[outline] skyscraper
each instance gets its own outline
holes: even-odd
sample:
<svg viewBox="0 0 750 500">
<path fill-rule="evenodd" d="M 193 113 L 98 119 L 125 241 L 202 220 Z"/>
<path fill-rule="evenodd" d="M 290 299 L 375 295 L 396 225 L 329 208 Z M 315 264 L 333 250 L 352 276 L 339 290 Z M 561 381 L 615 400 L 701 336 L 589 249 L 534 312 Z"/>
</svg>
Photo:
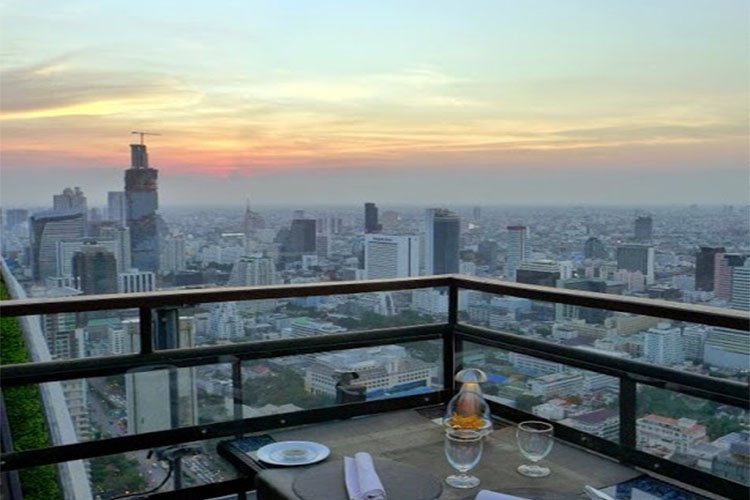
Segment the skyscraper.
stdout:
<svg viewBox="0 0 750 500">
<path fill-rule="evenodd" d="M 127 218 L 127 224 L 130 229 L 131 247 L 131 255 L 133 266 L 145 271 L 158 272 L 160 259 L 159 228 L 157 180 L 159 171 L 149 167 L 146 145 L 140 144 L 131 144 L 131 168 L 125 171 L 125 191 Z"/>
<path fill-rule="evenodd" d="M 750 311 L 750 259 L 747 259 L 743 266 L 732 268 L 732 277 L 730 299 L 730 306 L 734 309 L 745 311 Z"/>
<path fill-rule="evenodd" d="M 163 273 L 175 273 L 186 269 L 186 253 L 185 240 L 183 235 L 176 235 L 165 238 L 162 247 L 161 261 L 160 268 Z"/>
<path fill-rule="evenodd" d="M 714 294 L 716 298 L 727 300 L 731 300 L 731 292 L 733 269 L 739 267 L 743 266 L 750 256 L 745 254 L 735 253 L 724 253 L 720 252 L 715 254 L 714 285 Z"/>
<path fill-rule="evenodd" d="M 85 243 L 81 249 L 72 256 L 72 271 L 74 278 L 79 280 L 81 291 L 85 294 L 98 294 L 117 293 L 117 266 L 114 253 L 103 246 L 95 243 Z"/>
<path fill-rule="evenodd" d="M 710 291 L 714 291 L 715 265 L 715 258 L 716 254 L 725 252 L 724 247 L 700 247 L 700 251 L 696 255 L 695 280 L 695 290 Z"/>
<path fill-rule="evenodd" d="M 57 243 L 61 241 L 81 239 L 84 235 L 85 227 L 84 213 L 78 210 L 71 210 L 63 212 L 50 211 L 33 214 L 30 219 L 30 237 L 32 272 L 34 280 L 38 282 L 44 282 L 46 278 L 57 275 Z"/>
<path fill-rule="evenodd" d="M 379 232 L 382 228 L 379 222 L 378 211 L 376 204 L 368 201 L 365 205 L 365 232 L 366 234 Z"/>
<path fill-rule="evenodd" d="M 653 237 L 653 221 L 652 217 L 648 216 L 639 216 L 635 219 L 634 226 L 634 235 L 636 241 L 645 242 L 651 242 Z"/>
<path fill-rule="evenodd" d="M 259 254 L 258 255 L 242 256 L 234 265 L 231 272 L 228 284 L 234 286 L 263 286 L 277 284 L 277 279 L 274 259 L 263 255 Z"/>
<path fill-rule="evenodd" d="M 86 213 L 87 209 L 87 200 L 79 186 L 74 188 L 65 188 L 61 194 L 57 195 L 53 195 L 53 210 L 57 212 L 73 210 L 77 210 Z"/>
<path fill-rule="evenodd" d="M 365 239 L 365 270 L 367 279 L 383 279 L 415 276 L 419 275 L 419 238 L 414 236 L 395 236 L 375 234 L 366 234 Z"/>
<path fill-rule="evenodd" d="M 316 253 L 316 219 L 292 219 L 290 230 L 284 238 L 282 245 L 282 253 L 285 257 L 295 259 L 299 258 L 305 254 L 310 255 Z"/>
<path fill-rule="evenodd" d="M 459 273 L 460 228 L 460 218 L 449 210 L 440 208 L 426 209 L 425 222 L 425 271 L 427 275 Z"/>
<path fill-rule="evenodd" d="M 121 224 L 126 224 L 127 218 L 127 205 L 125 192 L 121 191 L 111 191 L 107 193 L 108 203 L 108 211 L 107 216 L 108 220 L 120 223 Z"/>
<path fill-rule="evenodd" d="M 509 234 L 508 250 L 505 269 L 505 276 L 515 281 L 517 269 L 521 262 L 527 260 L 530 254 L 530 249 L 528 243 L 528 227 L 521 225 L 513 225 L 507 227 Z"/>
<path fill-rule="evenodd" d="M 587 259 L 605 259 L 609 256 L 606 248 L 602 242 L 598 238 L 594 237 L 589 237 L 584 244 L 584 257 Z"/>
<path fill-rule="evenodd" d="M 645 244 L 623 244 L 616 247 L 616 257 L 618 269 L 632 271 L 640 271 L 646 278 L 648 284 L 654 283 L 655 276 L 654 273 L 654 264 L 655 254 L 653 246 Z"/>
<path fill-rule="evenodd" d="M 560 266 L 556 261 L 547 260 L 545 261 L 531 261 L 521 262 L 516 272 L 516 281 L 520 283 L 544 286 L 555 287 L 561 278 L 561 273 Z"/>
</svg>

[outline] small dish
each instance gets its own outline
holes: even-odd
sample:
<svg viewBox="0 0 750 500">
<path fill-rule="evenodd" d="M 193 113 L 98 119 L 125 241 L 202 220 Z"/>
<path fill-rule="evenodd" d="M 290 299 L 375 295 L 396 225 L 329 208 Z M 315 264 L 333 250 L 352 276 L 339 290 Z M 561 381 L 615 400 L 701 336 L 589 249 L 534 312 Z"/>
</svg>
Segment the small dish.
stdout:
<svg viewBox="0 0 750 500">
<path fill-rule="evenodd" d="M 313 464 L 322 461 L 330 455 L 330 449 L 324 445 L 315 442 L 303 441 L 284 441 L 266 445 L 257 450 L 257 456 L 260 461 L 273 465 L 286 466 L 296 466 Z"/>
</svg>

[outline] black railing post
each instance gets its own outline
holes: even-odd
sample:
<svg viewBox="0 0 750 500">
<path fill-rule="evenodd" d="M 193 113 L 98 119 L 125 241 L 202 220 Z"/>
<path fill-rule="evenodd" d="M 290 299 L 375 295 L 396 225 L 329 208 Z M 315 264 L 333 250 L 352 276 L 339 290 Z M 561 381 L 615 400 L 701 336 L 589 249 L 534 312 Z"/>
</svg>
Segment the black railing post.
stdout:
<svg viewBox="0 0 750 500">
<path fill-rule="evenodd" d="M 620 445 L 629 448 L 635 449 L 636 445 L 636 396 L 636 383 L 631 379 L 624 377 L 620 377 L 619 382 L 619 420 L 620 424 L 619 431 L 619 435 Z"/>
<path fill-rule="evenodd" d="M 455 281 L 451 280 L 448 290 L 448 322 L 449 326 L 448 330 L 443 336 L 443 369 L 444 387 L 452 397 L 454 390 L 454 376 L 456 368 L 456 355 L 460 347 L 457 342 L 456 331 L 456 327 L 458 323 L 458 309 L 459 305 L 458 294 L 458 287 Z"/>
<path fill-rule="evenodd" d="M 235 357 L 232 363 L 232 377 L 233 399 L 233 420 L 240 420 L 244 418 L 243 411 L 243 400 L 244 398 L 242 390 L 243 390 L 242 383 L 242 361 L 238 358 Z M 241 437 L 243 433 L 239 432 L 236 437 Z"/>
<path fill-rule="evenodd" d="M 148 307 L 139 307 L 139 327 L 140 349 L 140 354 L 149 354 L 154 351 L 153 334 L 153 328 L 152 309 Z"/>
</svg>

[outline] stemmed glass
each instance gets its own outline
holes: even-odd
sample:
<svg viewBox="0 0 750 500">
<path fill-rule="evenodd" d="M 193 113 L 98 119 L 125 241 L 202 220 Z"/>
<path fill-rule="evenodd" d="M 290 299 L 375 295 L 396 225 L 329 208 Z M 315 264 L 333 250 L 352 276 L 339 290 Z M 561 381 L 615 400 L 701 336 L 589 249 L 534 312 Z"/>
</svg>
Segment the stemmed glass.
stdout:
<svg viewBox="0 0 750 500">
<path fill-rule="evenodd" d="M 516 470 L 521 474 L 528 477 L 543 477 L 548 476 L 551 472 L 549 468 L 535 464 L 548 455 L 552 448 L 553 444 L 553 426 L 545 422 L 539 421 L 526 421 L 519 424 L 516 431 L 516 437 L 518 446 L 522 455 L 533 463 L 531 465 L 525 464 L 520 465 Z"/>
<path fill-rule="evenodd" d="M 456 488 L 474 488 L 480 484 L 479 478 L 466 474 L 478 464 L 481 458 L 483 446 L 483 434 L 475 430 L 469 429 L 447 429 L 445 436 L 445 454 L 449 464 L 459 472 L 459 474 L 447 476 L 445 480 L 447 484 Z"/>
</svg>

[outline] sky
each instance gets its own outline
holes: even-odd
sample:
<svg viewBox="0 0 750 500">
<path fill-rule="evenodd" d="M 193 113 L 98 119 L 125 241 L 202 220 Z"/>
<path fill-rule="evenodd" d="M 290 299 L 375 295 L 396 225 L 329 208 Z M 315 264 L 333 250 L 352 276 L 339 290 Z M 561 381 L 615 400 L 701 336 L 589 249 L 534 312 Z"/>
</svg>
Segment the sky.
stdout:
<svg viewBox="0 0 750 500">
<path fill-rule="evenodd" d="M 64 186 L 81 185 L 91 206 L 104 205 L 106 191 L 122 190 L 134 129 L 162 134 L 146 137 L 152 166 L 159 168 L 161 204 L 243 205 L 247 197 L 260 203 L 315 204 L 355 203 L 572 204 L 747 203 L 750 183 L 750 3 L 746 0 L 529 0 L 411 0 L 347 1 L 301 0 L 190 2 L 172 0 L 116 2 L 105 0 L 0 0 L 0 205 L 46 205 Z"/>
</svg>

